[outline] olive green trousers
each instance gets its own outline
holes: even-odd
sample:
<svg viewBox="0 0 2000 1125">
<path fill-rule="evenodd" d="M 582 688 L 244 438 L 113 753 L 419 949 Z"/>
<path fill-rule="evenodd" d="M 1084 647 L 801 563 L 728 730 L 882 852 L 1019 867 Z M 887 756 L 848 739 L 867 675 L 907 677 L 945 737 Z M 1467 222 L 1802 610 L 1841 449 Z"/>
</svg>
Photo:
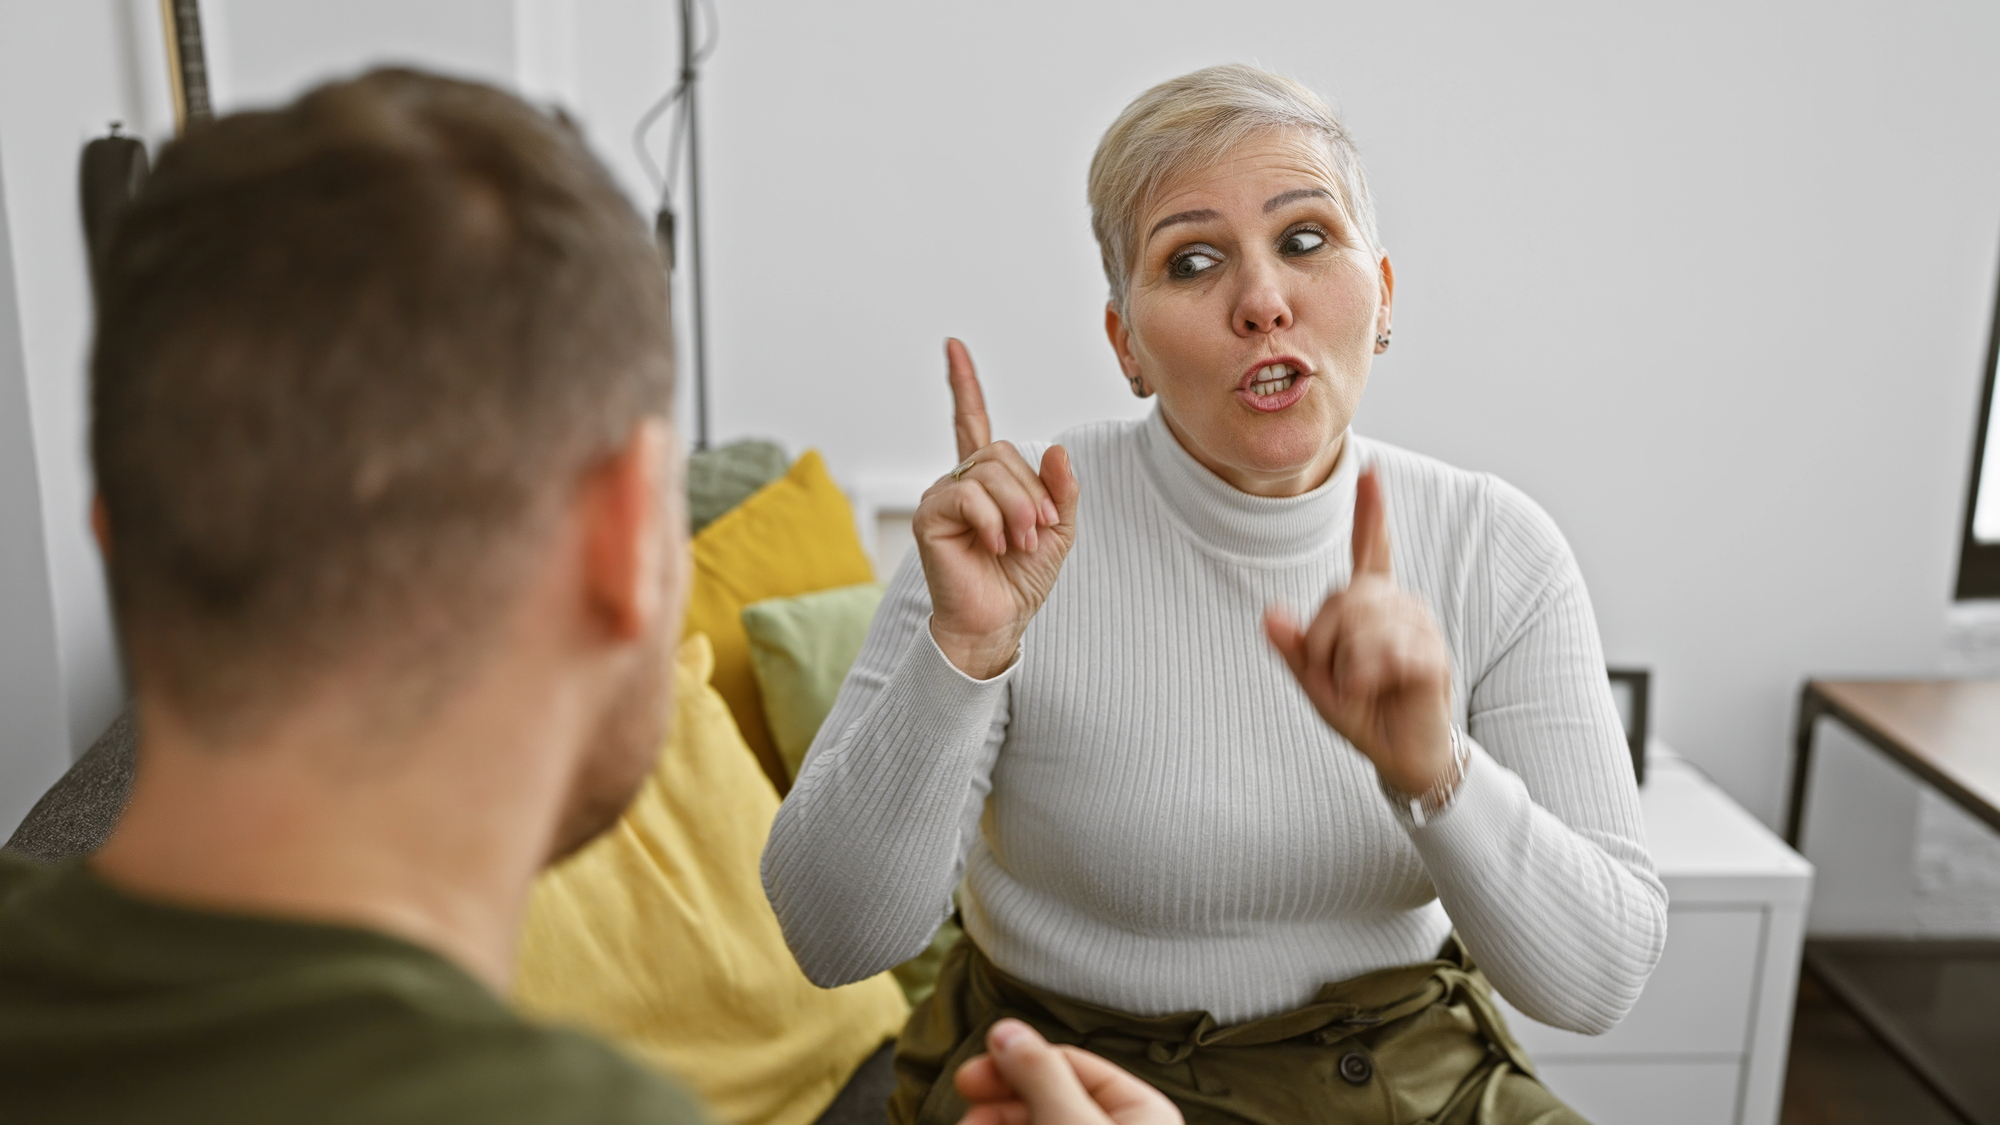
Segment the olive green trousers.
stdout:
<svg viewBox="0 0 2000 1125">
<path fill-rule="evenodd" d="M 1004 1016 L 1024 1020 L 1052 1042 L 1071 1044 L 1099 1054 L 1159 1089 L 1177 1105 L 1190 1125 L 1419 1125 L 1577 1125 L 1585 1120 L 1544 1089 L 1495 1007 L 1490 987 L 1454 935 L 1435 961 L 1382 970 L 1323 986 L 1311 1002 L 1297 1010 L 1227 1027 L 1201 1011 L 1142 1018 L 1091 1005 L 1027 985 L 996 968 L 968 937 L 951 950 L 941 969 L 936 990 L 912 1015 L 898 1043 L 895 1060 L 898 1086 L 887 1107 L 892 1125 L 955 1125 L 968 1108 L 951 1081 L 960 1065 L 984 1051 L 985 1031 Z"/>
</svg>

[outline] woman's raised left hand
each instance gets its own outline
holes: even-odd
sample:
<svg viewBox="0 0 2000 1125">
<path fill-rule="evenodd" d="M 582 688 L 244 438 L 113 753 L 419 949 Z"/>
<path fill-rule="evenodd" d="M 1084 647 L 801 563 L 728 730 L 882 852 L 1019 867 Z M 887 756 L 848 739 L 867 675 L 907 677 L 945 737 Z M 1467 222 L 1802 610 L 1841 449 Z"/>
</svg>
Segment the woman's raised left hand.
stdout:
<svg viewBox="0 0 2000 1125">
<path fill-rule="evenodd" d="M 1450 735 L 1452 674 L 1448 653 L 1427 605 L 1396 585 L 1391 566 L 1390 544 L 1379 480 L 1371 469 L 1360 474 L 1354 508 L 1353 577 L 1347 588 L 1330 594 L 1310 624 L 1303 627 L 1281 607 L 1267 608 L 1264 623 L 1267 634 L 1324 720 L 1372 762 L 1383 780 L 1396 791 L 1414 796 L 1425 793 L 1450 773 L 1453 754 Z"/>
</svg>

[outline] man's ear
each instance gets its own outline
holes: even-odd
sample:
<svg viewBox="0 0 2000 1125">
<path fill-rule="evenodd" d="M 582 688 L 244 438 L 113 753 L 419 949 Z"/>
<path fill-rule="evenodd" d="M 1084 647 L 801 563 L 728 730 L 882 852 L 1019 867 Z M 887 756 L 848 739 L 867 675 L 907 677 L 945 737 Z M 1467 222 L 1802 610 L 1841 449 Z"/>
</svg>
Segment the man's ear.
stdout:
<svg viewBox="0 0 2000 1125">
<path fill-rule="evenodd" d="M 101 493 L 94 493 L 90 509 L 90 524 L 101 555 L 105 563 L 109 564 L 111 552 L 111 531 L 107 509 Z"/>
<path fill-rule="evenodd" d="M 651 417 L 634 428 L 626 442 L 587 474 L 579 497 L 583 527 L 585 591 L 589 607 L 607 633 L 616 640 L 634 640 L 649 633 L 661 615 L 672 610 L 667 600 L 680 588 L 665 571 L 669 567 L 678 568 L 682 538 L 670 524 L 679 510 L 670 493 L 678 478 L 671 461 L 677 449 L 677 438 L 665 420 Z"/>
<path fill-rule="evenodd" d="M 1117 357 L 1124 377 L 1128 380 L 1143 378 L 1137 360 L 1131 349 L 1130 331 L 1113 303 L 1107 302 L 1105 309 L 1105 330 L 1110 343 Z"/>
</svg>

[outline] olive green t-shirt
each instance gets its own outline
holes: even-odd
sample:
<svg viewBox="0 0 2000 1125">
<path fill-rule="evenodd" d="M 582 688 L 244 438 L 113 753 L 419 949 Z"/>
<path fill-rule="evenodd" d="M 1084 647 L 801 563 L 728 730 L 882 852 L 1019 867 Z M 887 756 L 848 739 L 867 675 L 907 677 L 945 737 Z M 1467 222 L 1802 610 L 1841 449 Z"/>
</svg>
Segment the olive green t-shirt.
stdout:
<svg viewBox="0 0 2000 1125">
<path fill-rule="evenodd" d="M 692 1123 L 706 1120 L 690 1098 L 607 1046 L 579 1033 L 536 1026 L 522 1020 L 474 978 L 434 953 L 385 935 L 356 928 L 197 911 L 136 899 L 94 877 L 79 859 L 50 868 L 0 851 L 0 1123 L 26 1125 L 114 1122 L 571 1123 Z"/>
</svg>

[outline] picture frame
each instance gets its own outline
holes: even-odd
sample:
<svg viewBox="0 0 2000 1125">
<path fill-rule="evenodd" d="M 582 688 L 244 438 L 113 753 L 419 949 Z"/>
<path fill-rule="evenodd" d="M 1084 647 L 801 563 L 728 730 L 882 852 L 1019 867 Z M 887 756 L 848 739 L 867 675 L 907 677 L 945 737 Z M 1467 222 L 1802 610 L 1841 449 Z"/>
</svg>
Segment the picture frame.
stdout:
<svg viewBox="0 0 2000 1125">
<path fill-rule="evenodd" d="M 1643 786 L 1645 781 L 1647 740 L 1649 736 L 1650 669 L 1612 667 L 1607 669 L 1614 699 L 1618 707 L 1632 762 L 1636 783 Z"/>
</svg>

